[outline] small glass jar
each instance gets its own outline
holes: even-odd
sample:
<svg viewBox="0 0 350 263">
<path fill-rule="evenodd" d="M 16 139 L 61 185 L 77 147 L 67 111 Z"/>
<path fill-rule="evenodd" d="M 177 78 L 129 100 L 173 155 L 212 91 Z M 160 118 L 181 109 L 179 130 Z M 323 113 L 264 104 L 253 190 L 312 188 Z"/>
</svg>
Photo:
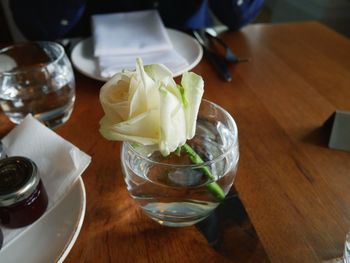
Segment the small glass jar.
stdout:
<svg viewBox="0 0 350 263">
<path fill-rule="evenodd" d="M 48 197 L 40 178 L 36 164 L 29 159 L 24 157 L 15 156 L 0 160 L 0 220 L 3 226 L 10 228 L 16 228 L 25 226 L 30 224 L 37 220 L 46 210 L 48 203 Z"/>
</svg>

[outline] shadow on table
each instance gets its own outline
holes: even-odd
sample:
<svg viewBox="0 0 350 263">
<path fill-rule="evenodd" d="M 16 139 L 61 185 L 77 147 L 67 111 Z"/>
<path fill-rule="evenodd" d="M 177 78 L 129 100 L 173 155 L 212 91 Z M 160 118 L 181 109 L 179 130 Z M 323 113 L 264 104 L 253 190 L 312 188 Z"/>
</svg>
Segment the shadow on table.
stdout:
<svg viewBox="0 0 350 263">
<path fill-rule="evenodd" d="M 322 126 L 312 129 L 303 139 L 304 142 L 308 143 L 322 147 L 328 147 L 328 143 L 330 134 L 331 133 L 331 129 L 328 123 L 325 123 L 324 126 Z"/>
<path fill-rule="evenodd" d="M 303 141 L 309 143 L 322 147 L 328 147 L 328 145 L 330 138 L 331 133 L 333 128 L 333 124 L 335 120 L 336 112 L 334 112 L 325 121 L 322 125 L 311 130 L 310 131 L 303 139 Z"/>
<path fill-rule="evenodd" d="M 270 262 L 262 245 L 239 197 L 236 192 L 232 191 L 226 198 L 224 202 L 207 218 L 196 225 L 199 230 L 205 237 L 210 245 L 219 253 L 226 257 L 226 258 L 234 260 L 234 262 Z"/>
</svg>

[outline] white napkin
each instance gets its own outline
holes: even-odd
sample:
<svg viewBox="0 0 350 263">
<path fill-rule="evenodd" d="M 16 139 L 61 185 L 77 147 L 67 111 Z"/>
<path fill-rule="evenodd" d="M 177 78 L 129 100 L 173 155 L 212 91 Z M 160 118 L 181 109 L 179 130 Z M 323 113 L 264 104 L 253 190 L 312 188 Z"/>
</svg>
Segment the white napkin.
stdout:
<svg viewBox="0 0 350 263">
<path fill-rule="evenodd" d="M 166 30 L 158 13 L 156 10 L 147 10 L 134 12 L 97 15 L 92 16 L 92 22 L 94 46 L 94 54 L 96 58 L 101 77 L 108 78 L 119 72 L 123 69 L 133 70 L 135 68 L 136 58 L 141 57 L 145 64 L 163 64 L 169 68 L 174 73 L 175 73 L 188 66 L 188 62 L 180 55 L 174 49 Z"/>
<path fill-rule="evenodd" d="M 94 52 L 94 56 L 124 55 L 131 54 L 144 54 L 149 52 L 170 50 L 172 49 L 172 45 L 166 31 L 158 12 L 155 10 L 147 10 L 145 11 L 140 11 L 124 13 L 118 13 L 98 15 L 92 16 L 92 23 L 94 43 L 95 47 Z"/>
<path fill-rule="evenodd" d="M 8 156 L 24 156 L 29 158 L 35 162 L 38 167 L 41 179 L 47 192 L 49 199 L 49 203 L 45 213 L 38 220 L 42 219 L 48 212 L 54 208 L 69 191 L 77 179 L 88 166 L 91 161 L 91 157 L 78 149 L 78 148 L 58 135 L 53 131 L 46 127 L 29 114 L 24 120 L 2 139 L 3 144 L 7 152 Z M 31 225 L 17 229 L 7 229 L 2 227 L 4 238 L 3 248 L 9 244 L 26 231 Z"/>
<path fill-rule="evenodd" d="M 99 57 L 98 62 L 100 74 L 103 78 L 110 78 L 115 74 L 122 71 L 124 69 L 131 70 L 135 70 L 136 58 L 140 57 L 145 65 L 154 64 L 163 64 L 174 74 L 180 71 L 184 68 L 188 66 L 188 62 L 174 50 L 170 50 L 168 51 L 154 52 L 146 54 L 140 55 L 123 55 L 119 56 Z"/>
</svg>

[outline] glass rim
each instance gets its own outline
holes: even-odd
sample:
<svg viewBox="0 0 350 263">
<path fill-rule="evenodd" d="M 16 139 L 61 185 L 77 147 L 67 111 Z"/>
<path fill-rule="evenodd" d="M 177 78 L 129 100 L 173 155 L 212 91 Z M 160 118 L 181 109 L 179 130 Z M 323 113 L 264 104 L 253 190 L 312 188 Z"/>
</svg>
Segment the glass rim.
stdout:
<svg viewBox="0 0 350 263">
<path fill-rule="evenodd" d="M 234 119 L 229 112 L 222 107 L 217 104 L 206 99 L 202 99 L 202 102 L 208 103 L 208 104 L 213 106 L 221 111 L 229 121 L 229 123 L 233 126 L 229 127 L 229 129 L 233 134 L 233 138 L 232 142 L 226 149 L 223 153 L 211 160 L 198 164 L 170 164 L 152 160 L 146 156 L 145 156 L 137 151 L 135 149 L 131 144 L 131 143 L 127 141 L 123 141 L 123 143 L 122 148 L 125 144 L 134 154 L 150 163 L 157 165 L 166 166 L 166 167 L 185 168 L 190 168 L 194 169 L 199 168 L 205 166 L 209 166 L 214 163 L 216 163 L 222 160 L 230 153 L 231 149 L 235 147 L 237 145 L 238 141 L 238 129 L 236 123 Z"/>
<path fill-rule="evenodd" d="M 24 72 L 29 71 L 38 71 L 38 70 L 42 71 L 42 70 L 50 65 L 55 64 L 65 56 L 65 52 L 63 46 L 56 42 L 50 41 L 32 41 L 28 42 L 16 43 L 6 47 L 0 49 L 0 55 L 1 55 L 5 52 L 15 48 L 20 48 L 24 46 L 30 45 L 41 44 L 48 44 L 55 47 L 59 49 L 59 55 L 54 59 L 50 61 L 43 63 L 43 66 L 34 68 L 31 65 L 26 67 L 13 70 L 0 71 L 0 75 L 13 75 Z"/>
</svg>

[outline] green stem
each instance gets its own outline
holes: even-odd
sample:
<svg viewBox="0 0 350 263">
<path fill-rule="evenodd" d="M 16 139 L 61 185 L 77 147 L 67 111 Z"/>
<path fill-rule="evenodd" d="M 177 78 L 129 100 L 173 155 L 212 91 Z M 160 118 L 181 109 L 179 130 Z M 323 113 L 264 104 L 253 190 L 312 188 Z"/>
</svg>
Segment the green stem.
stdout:
<svg viewBox="0 0 350 263">
<path fill-rule="evenodd" d="M 191 161 L 195 164 L 201 164 L 205 162 L 202 159 L 189 145 L 185 143 L 181 148 L 181 150 L 185 152 L 189 157 Z M 207 187 L 209 190 L 215 197 L 221 201 L 225 199 L 225 194 L 221 187 L 215 182 L 212 182 L 207 185 Z M 202 171 L 209 179 L 214 181 L 215 179 L 210 170 L 208 166 L 204 166 L 200 168 Z"/>
</svg>

